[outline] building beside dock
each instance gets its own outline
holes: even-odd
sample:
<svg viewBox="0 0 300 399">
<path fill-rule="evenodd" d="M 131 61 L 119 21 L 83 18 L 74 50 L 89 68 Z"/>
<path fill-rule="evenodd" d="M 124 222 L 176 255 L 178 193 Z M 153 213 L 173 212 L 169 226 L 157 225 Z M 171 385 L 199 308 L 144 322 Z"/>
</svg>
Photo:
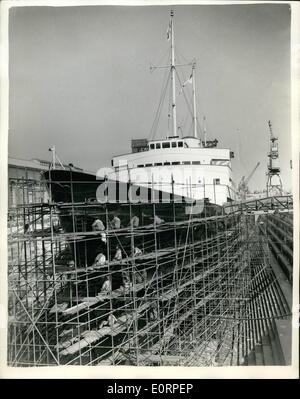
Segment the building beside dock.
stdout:
<svg viewBox="0 0 300 399">
<path fill-rule="evenodd" d="M 43 180 L 43 173 L 51 168 L 51 162 L 46 160 L 38 159 L 25 160 L 25 159 L 16 158 L 9 156 L 8 159 L 8 207 L 12 207 L 23 204 L 48 202 L 49 196 L 45 183 Z M 62 165 L 57 162 L 56 168 L 60 169 L 65 168 L 69 168 L 69 165 Z M 82 170 L 81 168 L 72 166 L 73 169 L 78 171 Z"/>
</svg>

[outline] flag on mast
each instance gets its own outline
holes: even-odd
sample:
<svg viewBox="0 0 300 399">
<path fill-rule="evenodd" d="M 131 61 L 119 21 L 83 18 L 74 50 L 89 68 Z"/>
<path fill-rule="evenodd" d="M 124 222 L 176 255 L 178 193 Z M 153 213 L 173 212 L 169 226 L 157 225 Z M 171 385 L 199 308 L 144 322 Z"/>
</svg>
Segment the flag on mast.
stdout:
<svg viewBox="0 0 300 399">
<path fill-rule="evenodd" d="M 185 81 L 181 87 L 180 93 L 179 94 L 181 94 L 181 91 L 182 93 L 184 87 L 189 83 L 192 84 L 193 76 L 192 72 L 188 80 Z"/>
<path fill-rule="evenodd" d="M 191 74 L 188 80 L 185 81 L 182 86 L 183 87 L 188 83 L 192 84 L 193 74 Z"/>
<path fill-rule="evenodd" d="M 170 21 L 168 26 L 167 33 L 167 41 L 169 41 L 171 36 L 171 23 Z"/>
</svg>

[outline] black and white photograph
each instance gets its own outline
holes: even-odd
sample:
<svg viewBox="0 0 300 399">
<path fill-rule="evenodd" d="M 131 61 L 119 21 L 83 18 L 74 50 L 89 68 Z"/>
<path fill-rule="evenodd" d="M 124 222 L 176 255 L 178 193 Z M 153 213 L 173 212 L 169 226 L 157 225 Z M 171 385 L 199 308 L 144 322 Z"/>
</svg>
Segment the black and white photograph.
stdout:
<svg viewBox="0 0 300 399">
<path fill-rule="evenodd" d="M 292 76 L 299 62 L 292 60 L 292 2 L 140 2 L 112 4 L 62 1 L 52 2 L 7 2 L 7 35 L 6 60 L 2 60 L 2 96 L 7 92 L 6 103 L 1 101 L 1 172 L 2 208 L 1 263 L 2 308 L 6 366 L 20 370 L 62 366 L 117 366 L 158 371 L 171 366 L 174 370 L 204 368 L 218 376 L 224 370 L 267 370 L 269 366 L 284 366 L 294 379 L 298 359 L 293 350 L 299 327 L 298 284 L 299 268 L 298 227 L 295 223 L 294 207 L 299 207 L 298 175 L 299 125 L 292 125 L 295 118 Z"/>
</svg>

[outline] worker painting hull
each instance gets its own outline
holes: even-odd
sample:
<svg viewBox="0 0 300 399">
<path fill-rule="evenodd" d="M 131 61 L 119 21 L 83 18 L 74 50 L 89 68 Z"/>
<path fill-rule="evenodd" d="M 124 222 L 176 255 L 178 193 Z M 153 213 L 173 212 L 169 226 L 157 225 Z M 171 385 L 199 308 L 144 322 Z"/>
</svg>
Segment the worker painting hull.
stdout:
<svg viewBox="0 0 300 399">
<path fill-rule="evenodd" d="M 147 190 L 147 202 L 144 195 L 143 200 L 132 205 L 128 194 L 127 201 L 120 202 L 117 194 L 117 201 L 103 203 L 97 200 L 97 190 L 105 180 L 98 180 L 95 175 L 71 170 L 48 170 L 44 175 L 51 197 L 51 201 L 57 204 L 61 226 L 65 233 L 76 233 L 76 238 L 68 239 L 68 249 L 57 256 L 56 262 L 60 265 L 74 264 L 79 268 L 91 266 L 99 253 L 105 254 L 106 258 L 112 258 L 117 246 L 121 242 L 123 249 L 123 256 L 130 254 L 132 250 L 129 235 L 122 234 L 109 237 L 109 246 L 104 231 L 94 231 L 93 224 L 97 218 L 103 222 L 105 229 L 108 225 L 109 230 L 113 230 L 111 222 L 116 215 L 120 220 L 120 230 L 129 229 L 130 222 L 133 217 L 137 217 L 139 226 L 135 226 L 142 229 L 147 225 L 149 235 L 154 222 L 154 208 L 153 204 L 155 201 L 155 215 L 166 223 L 173 223 L 176 216 L 176 222 L 188 220 L 192 211 L 197 217 L 213 215 L 220 213 L 220 207 L 205 201 L 192 201 L 188 198 L 173 195 L 167 202 L 160 201 L 165 194 L 157 190 Z M 162 246 L 174 245 L 174 231 L 166 229 L 160 236 Z M 117 193 L 128 191 L 129 185 L 118 181 Z M 142 238 L 135 243 L 139 247 L 143 247 Z M 115 186 L 116 182 L 110 182 Z M 184 231 L 185 226 L 180 231 Z M 89 234 L 88 239 L 85 234 Z"/>
</svg>

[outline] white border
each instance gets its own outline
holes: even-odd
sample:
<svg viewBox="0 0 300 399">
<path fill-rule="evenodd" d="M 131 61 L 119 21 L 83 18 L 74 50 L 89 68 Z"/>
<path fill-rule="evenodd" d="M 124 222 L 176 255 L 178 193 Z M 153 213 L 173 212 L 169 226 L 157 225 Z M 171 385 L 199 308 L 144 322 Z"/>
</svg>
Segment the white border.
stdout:
<svg viewBox="0 0 300 399">
<path fill-rule="evenodd" d="M 299 378 L 299 354 L 298 350 L 299 332 L 298 326 L 299 318 L 299 163 L 299 124 L 300 52 L 300 3 L 285 1 L 199 1 L 179 0 L 175 1 L 165 0 L 106 1 L 76 0 L 3 0 L 0 4 L 0 24 L 1 28 L 0 35 L 0 89 L 1 93 L 0 112 L 0 182 L 1 186 L 0 195 L 0 258 L 1 262 L 0 277 L 0 378 L 49 378 L 70 379 L 87 378 L 91 379 L 118 378 L 132 378 L 136 379 L 145 378 L 194 379 L 215 378 L 238 379 L 244 378 L 273 379 L 283 378 L 284 379 Z M 26 368 L 14 368 L 6 366 L 7 343 L 6 345 L 7 323 L 7 231 L 7 155 L 9 106 L 8 101 L 9 86 L 8 75 L 8 12 L 11 7 L 38 6 L 66 7 L 73 6 L 110 5 L 144 6 L 159 5 L 165 6 L 172 5 L 187 5 L 256 4 L 290 4 L 292 9 L 291 69 L 292 105 L 292 152 L 293 166 L 292 175 L 294 202 L 294 278 L 293 303 L 295 304 L 293 314 L 292 361 L 292 366 L 205 367 L 141 367 L 119 366 L 62 366 Z"/>
</svg>

